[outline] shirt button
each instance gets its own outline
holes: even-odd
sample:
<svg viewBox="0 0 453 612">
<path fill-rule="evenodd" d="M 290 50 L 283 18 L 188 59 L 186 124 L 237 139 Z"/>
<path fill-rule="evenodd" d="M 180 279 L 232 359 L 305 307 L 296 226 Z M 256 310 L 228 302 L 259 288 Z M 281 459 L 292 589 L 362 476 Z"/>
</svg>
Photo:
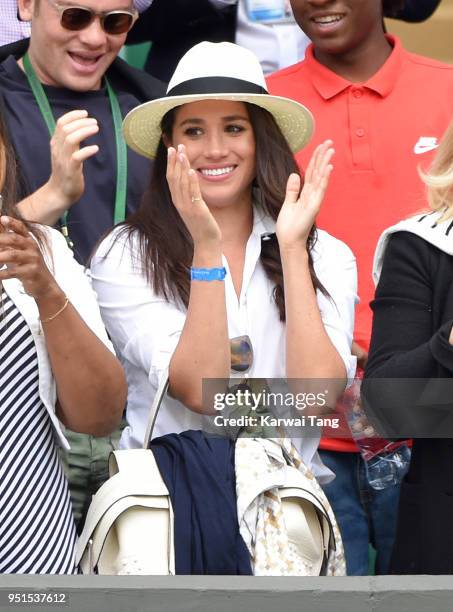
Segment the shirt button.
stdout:
<svg viewBox="0 0 453 612">
<path fill-rule="evenodd" d="M 356 135 L 359 137 L 363 137 L 365 134 L 365 130 L 362 128 L 358 128 L 356 131 Z"/>
<path fill-rule="evenodd" d="M 361 89 L 357 88 L 355 89 L 353 89 L 353 96 L 358 99 L 362 97 L 363 93 L 363 91 Z"/>
</svg>

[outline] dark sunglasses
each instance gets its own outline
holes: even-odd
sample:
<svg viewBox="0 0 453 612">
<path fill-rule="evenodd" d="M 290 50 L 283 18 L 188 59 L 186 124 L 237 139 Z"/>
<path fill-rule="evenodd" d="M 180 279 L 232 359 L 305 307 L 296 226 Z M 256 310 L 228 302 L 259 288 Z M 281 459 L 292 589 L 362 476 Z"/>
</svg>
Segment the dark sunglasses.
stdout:
<svg viewBox="0 0 453 612">
<path fill-rule="evenodd" d="M 135 10 L 116 10 L 108 12 L 97 12 L 85 7 L 64 5 L 54 0 L 47 0 L 60 14 L 60 22 L 62 27 L 68 30 L 75 31 L 81 30 L 89 26 L 97 16 L 99 17 L 101 26 L 105 33 L 111 35 L 118 35 L 123 34 L 129 31 L 138 17 L 138 12 Z"/>
<path fill-rule="evenodd" d="M 245 373 L 250 369 L 253 363 L 253 349 L 251 341 L 248 335 L 243 335 L 230 339 L 231 371 Z"/>
</svg>

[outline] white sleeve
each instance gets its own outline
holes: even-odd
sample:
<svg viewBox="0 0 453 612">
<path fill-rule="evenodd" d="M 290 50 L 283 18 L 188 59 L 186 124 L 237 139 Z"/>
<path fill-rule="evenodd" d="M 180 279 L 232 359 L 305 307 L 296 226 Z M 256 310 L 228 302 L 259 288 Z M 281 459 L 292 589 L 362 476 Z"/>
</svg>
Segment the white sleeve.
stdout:
<svg viewBox="0 0 453 612">
<path fill-rule="evenodd" d="M 91 267 L 92 283 L 97 294 L 102 317 L 120 358 L 129 362 L 146 373 L 151 383 L 157 385 L 162 372 L 169 364 L 183 328 L 186 316 L 184 309 L 180 309 L 160 296 L 156 295 L 140 267 L 137 235 L 127 238 L 124 232 L 119 234 L 116 230 L 102 242 L 92 260 Z"/>
<path fill-rule="evenodd" d="M 356 260 L 351 250 L 342 242 L 334 238 L 322 230 L 318 230 L 318 239 L 312 252 L 315 273 L 330 297 L 325 296 L 321 291 L 317 290 L 317 298 L 323 322 L 328 335 L 344 362 L 349 382 L 354 378 L 356 367 L 356 357 L 351 354 L 351 347 L 353 338 L 355 305 L 358 301 L 357 292 L 357 273 Z"/>
<path fill-rule="evenodd" d="M 49 241 L 49 253 L 44 251 L 46 262 L 53 273 L 56 281 L 80 316 L 91 330 L 110 350 L 114 352 L 112 344 L 108 338 L 100 313 L 97 299 L 89 278 L 84 269 L 74 258 L 73 253 L 66 244 L 66 240 L 60 232 L 50 228 L 46 228 L 46 235 Z"/>
</svg>

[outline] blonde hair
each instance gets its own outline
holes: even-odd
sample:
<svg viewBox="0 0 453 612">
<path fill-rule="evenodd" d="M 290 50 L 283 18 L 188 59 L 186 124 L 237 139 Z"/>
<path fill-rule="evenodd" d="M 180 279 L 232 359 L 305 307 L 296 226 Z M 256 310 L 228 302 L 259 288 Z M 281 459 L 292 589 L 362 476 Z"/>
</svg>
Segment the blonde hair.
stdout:
<svg viewBox="0 0 453 612">
<path fill-rule="evenodd" d="M 433 211 L 443 211 L 439 221 L 444 221 L 453 217 L 453 121 L 452 121 L 443 136 L 435 156 L 428 172 L 426 173 L 419 169 L 419 173 L 423 181 L 427 187 L 427 194 L 429 206 Z"/>
</svg>

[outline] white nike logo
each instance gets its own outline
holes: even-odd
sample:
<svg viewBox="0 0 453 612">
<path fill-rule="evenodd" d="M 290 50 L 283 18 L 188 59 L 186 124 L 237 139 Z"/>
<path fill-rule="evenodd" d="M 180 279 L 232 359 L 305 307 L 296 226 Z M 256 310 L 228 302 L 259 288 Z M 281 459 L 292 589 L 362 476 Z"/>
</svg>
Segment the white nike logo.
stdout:
<svg viewBox="0 0 453 612">
<path fill-rule="evenodd" d="M 429 151 L 436 149 L 438 146 L 437 137 L 420 137 L 418 141 L 414 147 L 414 154 L 422 154 Z"/>
</svg>

